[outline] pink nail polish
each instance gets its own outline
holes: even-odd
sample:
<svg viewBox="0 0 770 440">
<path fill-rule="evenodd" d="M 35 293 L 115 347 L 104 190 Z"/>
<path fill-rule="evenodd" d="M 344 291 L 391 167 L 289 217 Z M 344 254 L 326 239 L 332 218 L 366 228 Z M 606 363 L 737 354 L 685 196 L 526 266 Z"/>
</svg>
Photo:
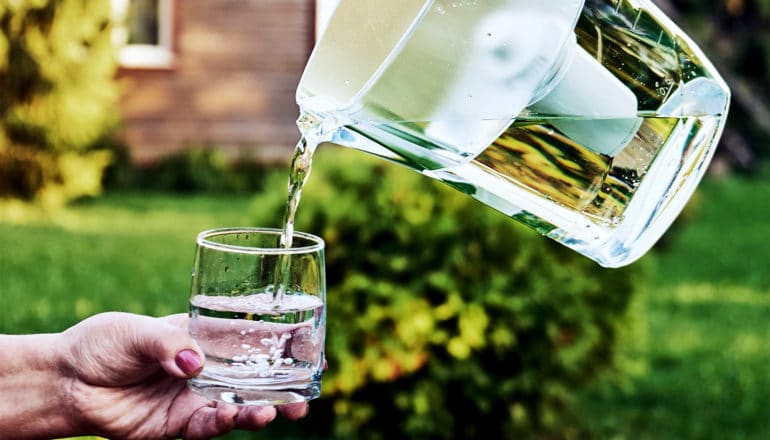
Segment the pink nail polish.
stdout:
<svg viewBox="0 0 770 440">
<path fill-rule="evenodd" d="M 175 362 L 178 367 L 186 374 L 192 374 L 199 370 L 202 364 L 199 356 L 194 350 L 187 349 L 178 353 L 175 358 Z"/>
</svg>

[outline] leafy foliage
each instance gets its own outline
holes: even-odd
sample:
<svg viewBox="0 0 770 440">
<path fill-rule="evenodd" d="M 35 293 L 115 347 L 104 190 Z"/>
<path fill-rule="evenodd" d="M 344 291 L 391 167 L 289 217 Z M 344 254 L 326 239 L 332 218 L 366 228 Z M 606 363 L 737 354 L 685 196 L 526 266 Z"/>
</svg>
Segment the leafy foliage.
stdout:
<svg viewBox="0 0 770 440">
<path fill-rule="evenodd" d="M 224 152 L 213 147 L 191 147 L 167 156 L 149 164 L 138 166 L 132 163 L 127 150 L 122 149 L 123 155 L 116 160 L 107 172 L 105 186 L 110 189 L 136 189 L 180 193 L 209 193 L 250 194 L 261 189 L 263 177 L 271 166 L 246 157 L 229 158 Z"/>
<path fill-rule="evenodd" d="M 315 404 L 307 425 L 308 433 L 330 432 L 341 437 L 386 438 L 475 438 L 483 433 L 494 438 L 510 438 L 512 434 L 541 435 L 567 430 L 571 423 L 569 403 L 573 393 L 602 372 L 613 367 L 619 332 L 642 265 L 620 270 L 605 269 L 461 194 L 412 172 L 356 153 L 330 150 L 317 153 L 313 173 L 305 189 L 297 221 L 297 229 L 320 233 L 327 241 L 328 315 L 327 357 L 331 366 L 324 378 L 324 398 Z M 253 201 L 257 225 L 278 225 L 286 202 L 286 171 L 271 176 L 264 192 Z"/>
<path fill-rule="evenodd" d="M 114 80 L 115 60 L 111 38 L 110 3 L 106 1 L 72 0 L 23 0 L 0 3 L 0 120 L 0 196 L 60 203 L 74 197 L 98 192 L 101 184 L 101 174 L 109 162 L 109 152 L 97 151 L 117 123 L 116 110 L 118 91 Z"/>
</svg>

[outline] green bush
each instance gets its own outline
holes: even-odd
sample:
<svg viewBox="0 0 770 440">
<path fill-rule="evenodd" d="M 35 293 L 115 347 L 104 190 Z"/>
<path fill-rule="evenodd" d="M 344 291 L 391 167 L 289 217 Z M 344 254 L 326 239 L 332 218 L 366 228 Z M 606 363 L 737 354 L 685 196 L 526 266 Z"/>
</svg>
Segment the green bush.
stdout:
<svg viewBox="0 0 770 440">
<path fill-rule="evenodd" d="M 298 211 L 297 228 L 322 235 L 327 243 L 328 305 L 327 372 L 324 377 L 323 394 L 302 426 L 307 435 L 332 435 L 344 438 L 461 438 L 548 437 L 578 430 L 569 405 L 574 393 L 598 375 L 614 367 L 618 341 L 637 279 L 643 274 L 642 265 L 613 270 L 604 269 L 464 195 L 413 172 L 353 151 L 320 150 Z M 286 169 L 271 176 L 264 192 L 254 200 L 255 223 L 262 226 L 279 226 L 286 201 Z"/>
<path fill-rule="evenodd" d="M 150 164 L 137 166 L 131 162 L 127 150 L 123 149 L 123 153 L 108 171 L 105 185 L 112 189 L 152 190 L 175 193 L 208 193 L 249 194 L 261 189 L 262 182 L 269 166 L 250 158 L 228 158 L 224 152 L 213 147 L 190 147 L 179 152 L 160 159 Z"/>
<path fill-rule="evenodd" d="M 20 0 L 0 3 L 0 189 L 0 197 L 60 203 L 79 196 L 97 193 L 100 189 L 102 172 L 109 163 L 110 155 L 106 150 L 100 152 L 100 145 L 116 125 L 118 92 L 114 77 L 116 62 L 111 39 L 110 2 L 85 0 Z"/>
</svg>

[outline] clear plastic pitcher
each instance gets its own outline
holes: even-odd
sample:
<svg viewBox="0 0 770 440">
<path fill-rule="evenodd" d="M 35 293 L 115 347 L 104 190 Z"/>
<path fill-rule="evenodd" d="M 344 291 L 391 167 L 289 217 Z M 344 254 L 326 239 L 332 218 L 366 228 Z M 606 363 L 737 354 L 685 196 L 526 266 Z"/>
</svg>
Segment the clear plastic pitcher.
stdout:
<svg viewBox="0 0 770 440">
<path fill-rule="evenodd" d="M 300 126 L 304 136 L 362 150 L 404 165 L 442 181 L 609 268 L 629 264 L 649 250 L 678 215 L 705 172 L 725 122 L 730 90 L 698 47 L 649 0 L 342 0 L 313 52 L 296 92 L 301 111 Z"/>
</svg>

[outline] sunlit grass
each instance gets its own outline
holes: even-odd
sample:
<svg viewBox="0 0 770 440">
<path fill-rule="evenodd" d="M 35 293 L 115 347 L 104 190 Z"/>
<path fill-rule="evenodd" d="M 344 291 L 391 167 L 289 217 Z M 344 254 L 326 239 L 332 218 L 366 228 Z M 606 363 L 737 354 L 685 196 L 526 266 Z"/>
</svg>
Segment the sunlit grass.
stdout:
<svg viewBox="0 0 770 440">
<path fill-rule="evenodd" d="M 651 289 L 638 297 L 646 330 L 641 337 L 626 341 L 625 353 L 637 368 L 624 380 L 603 382 L 582 397 L 581 402 L 583 413 L 597 438 L 630 439 L 764 439 L 770 432 L 770 300 L 770 202 L 770 181 L 730 179 L 705 182 L 688 222 L 679 225 L 665 247 L 657 252 L 655 279 Z"/>
<path fill-rule="evenodd" d="M 5 312 L 0 315 L 0 332 L 36 332 L 60 330 L 92 314 L 107 310 L 115 310 L 156 315 L 185 312 L 195 238 L 198 232 L 208 228 L 248 224 L 249 199 L 221 197 L 181 197 L 158 195 L 123 194 L 81 204 L 53 213 L 28 214 L 25 222 L 7 221 L 0 223 L 0 299 Z"/>
<path fill-rule="evenodd" d="M 725 305 L 739 305 L 770 306 L 770 294 L 764 291 L 743 286 L 719 286 L 706 283 L 697 283 L 695 284 L 684 284 L 676 286 L 671 292 L 669 300 L 676 303 L 688 304 L 709 303 L 721 303 Z"/>
<path fill-rule="evenodd" d="M 767 292 L 770 287 L 770 180 L 732 178 L 724 180 L 704 182 L 695 202 L 689 209 L 694 220 L 677 225 L 677 234 L 669 238 L 670 251 L 662 251 L 659 278 L 660 284 L 696 283 L 725 284 L 751 287 Z"/>
<path fill-rule="evenodd" d="M 750 291 L 741 287 L 719 289 L 726 294 L 735 291 L 734 302 L 717 295 L 697 293 L 703 286 L 679 286 L 669 296 L 658 291 L 648 305 L 648 336 L 645 345 L 629 341 L 628 355 L 643 365 L 634 375 L 619 384 L 611 382 L 602 383 L 582 398 L 583 412 L 597 438 L 640 439 L 762 439 L 770 432 L 770 421 L 768 417 L 770 381 L 766 368 L 770 361 L 770 326 L 767 321 L 770 316 L 770 306 L 766 292 Z"/>
</svg>

